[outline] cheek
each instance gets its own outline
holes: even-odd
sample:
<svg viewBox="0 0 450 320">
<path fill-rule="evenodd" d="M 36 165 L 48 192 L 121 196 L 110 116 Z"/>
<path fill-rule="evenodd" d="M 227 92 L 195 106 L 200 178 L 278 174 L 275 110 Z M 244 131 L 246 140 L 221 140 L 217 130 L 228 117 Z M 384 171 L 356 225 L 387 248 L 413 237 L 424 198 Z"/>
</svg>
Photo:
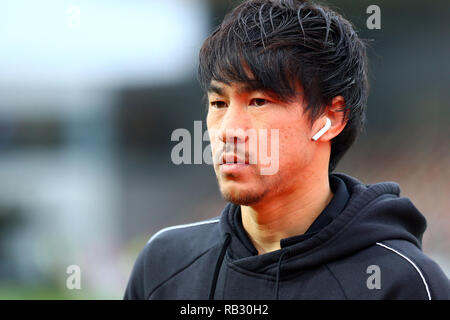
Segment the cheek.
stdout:
<svg viewBox="0 0 450 320">
<path fill-rule="evenodd" d="M 301 126 L 302 125 L 294 126 L 290 125 L 280 129 L 279 145 L 280 151 L 279 153 L 280 157 L 280 165 L 285 167 L 289 167 L 293 168 L 301 166 L 306 162 L 308 162 L 309 156 L 309 147 L 306 135 Z"/>
<path fill-rule="evenodd" d="M 209 111 L 206 118 L 206 123 L 208 131 L 214 128 L 214 120 Z"/>
<path fill-rule="evenodd" d="M 208 128 L 209 141 L 211 149 L 211 151 L 214 161 L 215 156 L 217 156 L 217 153 L 221 146 L 219 145 L 219 141 L 216 130 L 212 128 Z"/>
<path fill-rule="evenodd" d="M 217 142 L 218 137 L 217 132 L 218 123 L 217 119 L 209 114 L 208 115 L 206 119 L 206 122 L 208 134 L 210 141 L 211 146 L 213 149 Z"/>
</svg>

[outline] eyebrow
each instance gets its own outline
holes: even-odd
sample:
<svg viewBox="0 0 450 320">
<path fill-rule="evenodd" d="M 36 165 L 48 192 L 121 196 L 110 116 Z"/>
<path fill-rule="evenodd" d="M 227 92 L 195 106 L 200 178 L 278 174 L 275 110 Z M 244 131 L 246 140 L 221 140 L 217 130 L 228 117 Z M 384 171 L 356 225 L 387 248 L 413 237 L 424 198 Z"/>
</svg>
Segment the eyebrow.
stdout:
<svg viewBox="0 0 450 320">
<path fill-rule="evenodd" d="M 256 91 L 263 91 L 270 92 L 271 90 L 266 88 L 259 82 L 255 81 L 255 82 L 246 83 L 241 86 L 238 90 L 238 94 L 242 94 L 251 92 Z M 219 95 L 225 95 L 225 92 L 223 88 L 219 86 L 213 85 L 215 84 L 210 84 L 207 89 L 208 93 L 216 93 Z"/>
<path fill-rule="evenodd" d="M 219 95 L 224 95 L 224 91 L 223 88 L 212 84 L 210 84 L 207 89 L 208 93 L 217 93 Z"/>
</svg>

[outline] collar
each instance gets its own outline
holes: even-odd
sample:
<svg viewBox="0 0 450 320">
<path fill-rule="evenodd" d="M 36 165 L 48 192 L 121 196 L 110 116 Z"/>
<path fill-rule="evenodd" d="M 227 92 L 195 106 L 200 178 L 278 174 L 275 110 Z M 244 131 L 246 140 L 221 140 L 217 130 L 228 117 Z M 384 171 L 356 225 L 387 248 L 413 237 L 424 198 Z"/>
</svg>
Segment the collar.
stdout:
<svg viewBox="0 0 450 320">
<path fill-rule="evenodd" d="M 349 199 L 349 193 L 344 181 L 340 178 L 330 173 L 329 177 L 330 187 L 334 194 L 333 198 L 304 234 L 299 235 L 283 239 L 281 239 L 280 244 L 281 248 L 287 247 L 305 240 L 316 234 L 335 219 L 344 209 Z M 258 252 L 251 242 L 247 233 L 242 225 L 241 210 L 240 206 L 233 204 L 230 209 L 235 212 L 231 213 L 232 220 L 231 218 L 232 227 L 243 246 L 245 247 L 246 251 L 252 255 L 258 255 Z"/>
<path fill-rule="evenodd" d="M 343 210 L 345 208 L 349 198 L 349 193 L 347 188 L 343 180 L 336 176 L 330 174 L 329 179 L 330 183 L 330 187 L 334 194 L 333 198 L 326 207 L 307 230 L 304 234 L 287 238 L 281 240 L 280 244 L 281 248 L 286 247 L 305 240 L 311 237 L 316 234 L 335 219 Z"/>
</svg>

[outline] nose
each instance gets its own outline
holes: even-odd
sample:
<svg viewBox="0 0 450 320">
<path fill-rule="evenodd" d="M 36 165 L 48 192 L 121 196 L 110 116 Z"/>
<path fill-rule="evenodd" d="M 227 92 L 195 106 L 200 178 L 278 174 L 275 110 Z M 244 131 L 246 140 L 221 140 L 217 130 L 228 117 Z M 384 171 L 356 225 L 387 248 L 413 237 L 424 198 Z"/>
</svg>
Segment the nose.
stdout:
<svg viewBox="0 0 450 320">
<path fill-rule="evenodd" d="M 225 144 L 236 144 L 245 143 L 248 138 L 247 130 L 249 129 L 250 121 L 246 112 L 237 106 L 229 106 L 225 114 L 222 119 L 219 130 L 218 134 L 218 138 Z"/>
</svg>

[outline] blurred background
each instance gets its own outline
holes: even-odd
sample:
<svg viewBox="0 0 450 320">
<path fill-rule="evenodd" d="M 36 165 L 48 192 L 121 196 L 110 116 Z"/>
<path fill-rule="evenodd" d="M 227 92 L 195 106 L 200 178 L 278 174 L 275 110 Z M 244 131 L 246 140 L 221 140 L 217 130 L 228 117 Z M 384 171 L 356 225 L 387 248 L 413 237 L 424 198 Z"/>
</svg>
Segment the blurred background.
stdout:
<svg viewBox="0 0 450 320">
<path fill-rule="evenodd" d="M 202 94 L 195 77 L 198 51 L 204 39 L 238 1 L 212 0 L 71 0 L 55 0 L 31 1 L 0 1 L 0 299 L 121 299 L 135 259 L 151 235 L 163 227 L 191 222 L 219 215 L 225 203 L 218 190 L 213 169 L 206 164 L 176 165 L 171 162 L 171 150 L 177 143 L 170 140 L 171 134 L 177 127 L 194 131 L 194 121 L 203 121 L 203 132 L 206 128 Z M 352 175 L 364 182 L 396 181 L 400 184 L 402 196 L 409 197 L 428 220 L 428 228 L 423 240 L 423 249 L 450 275 L 450 150 L 449 146 L 450 130 L 450 48 L 448 24 L 450 1 L 345 1 L 324 1 L 356 25 L 362 38 L 372 39 L 369 51 L 371 91 L 369 99 L 366 130 L 335 170 Z M 381 7 L 381 30 L 368 30 L 366 8 L 373 3 Z M 81 269 L 81 290 L 66 289 L 67 268 L 75 264 Z"/>
</svg>

